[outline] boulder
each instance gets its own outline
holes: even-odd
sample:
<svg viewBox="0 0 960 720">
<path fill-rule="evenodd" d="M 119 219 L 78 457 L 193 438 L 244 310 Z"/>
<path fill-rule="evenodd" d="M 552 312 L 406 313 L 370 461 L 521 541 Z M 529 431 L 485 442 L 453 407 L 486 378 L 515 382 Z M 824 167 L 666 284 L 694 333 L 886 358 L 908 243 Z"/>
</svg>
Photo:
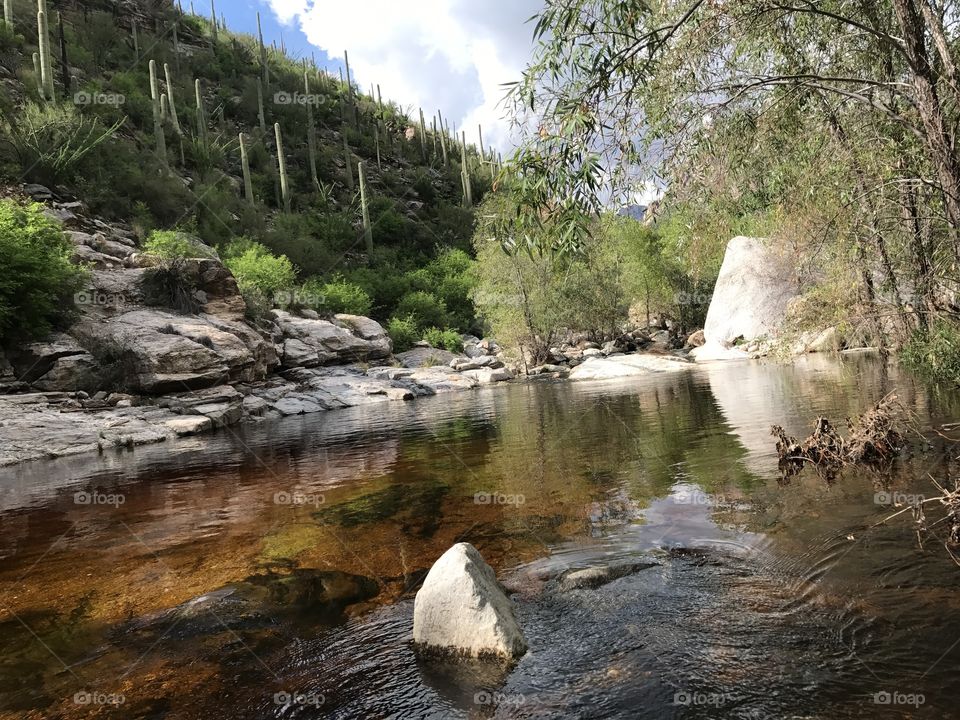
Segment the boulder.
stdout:
<svg viewBox="0 0 960 720">
<path fill-rule="evenodd" d="M 696 331 L 688 336 L 686 343 L 687 346 L 695 348 L 703 346 L 706 343 L 704 331 L 702 329 Z"/>
<path fill-rule="evenodd" d="M 337 364 L 357 362 L 388 357 L 392 349 L 391 341 L 381 326 L 371 319 L 345 315 L 338 316 L 344 326 L 325 320 L 299 317 L 282 310 L 273 310 L 273 316 L 285 340 L 297 340 L 299 344 L 293 345 L 290 352 L 284 346 L 284 364 L 289 367 L 294 358 L 303 366 Z M 304 350 L 304 346 L 310 350 L 309 356 Z"/>
<path fill-rule="evenodd" d="M 160 394 L 208 387 L 231 381 L 253 381 L 262 377 L 265 364 L 263 358 L 271 352 L 267 342 L 251 331 L 243 336 L 218 328 L 216 319 L 199 316 L 180 315 L 156 309 L 136 309 L 108 319 L 84 318 L 69 331 L 86 347 L 98 347 L 104 355 L 119 361 L 123 369 L 123 382 L 131 391 L 149 394 Z"/>
<path fill-rule="evenodd" d="M 489 384 L 509 380 L 513 378 L 513 374 L 508 370 L 504 368 L 495 369 L 491 368 L 479 368 L 481 369 L 466 370 L 463 374 L 474 379 L 481 384 Z"/>
<path fill-rule="evenodd" d="M 819 352 L 835 352 L 841 349 L 842 345 L 842 339 L 836 327 L 829 327 L 818 334 L 806 347 L 806 351 L 814 353 Z"/>
<path fill-rule="evenodd" d="M 655 355 L 638 354 L 616 356 L 608 358 L 591 357 L 571 371 L 569 376 L 570 380 L 589 380 L 610 379 L 652 374 L 677 372 L 689 369 L 691 365 L 688 361 L 682 358 L 670 355 Z"/>
<path fill-rule="evenodd" d="M 766 239 L 744 237 L 732 238 L 728 244 L 709 308 L 704 329 L 705 344 L 692 352 L 698 360 L 724 357 L 722 350 L 731 348 L 738 338 L 748 342 L 777 334 L 785 320 L 788 302 L 799 293 L 794 259 L 783 249 L 775 246 Z"/>
<path fill-rule="evenodd" d="M 415 648 L 422 653 L 512 660 L 524 654 L 527 648 L 523 634 L 517 622 L 512 603 L 497 580 L 494 571 L 470 543 L 458 543 L 442 555 L 429 571 L 415 599 L 413 637 Z"/>
</svg>

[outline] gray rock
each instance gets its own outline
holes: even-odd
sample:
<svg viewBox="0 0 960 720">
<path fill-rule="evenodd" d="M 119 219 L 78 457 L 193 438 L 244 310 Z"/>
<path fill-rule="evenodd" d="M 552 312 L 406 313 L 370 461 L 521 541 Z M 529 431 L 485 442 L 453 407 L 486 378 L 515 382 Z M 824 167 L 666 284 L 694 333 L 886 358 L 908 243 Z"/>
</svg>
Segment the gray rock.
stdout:
<svg viewBox="0 0 960 720">
<path fill-rule="evenodd" d="M 416 347 L 408 351 L 399 353 L 395 355 L 396 359 L 405 367 L 410 368 L 415 368 L 430 367 L 442 365 L 449 366 L 451 361 L 460 357 L 446 350 L 434 348 L 427 346 L 425 347 Z"/>
<path fill-rule="evenodd" d="M 498 582 L 494 572 L 474 547 L 467 543 L 458 543 L 441 556 L 430 570 L 415 599 L 413 637 L 415 648 L 422 654 L 446 654 L 458 656 L 512 660 L 526 653 L 527 645 L 514 613 L 513 605 Z"/>
<path fill-rule="evenodd" d="M 483 368 L 479 369 L 465 371 L 463 374 L 474 379 L 481 384 L 487 384 L 509 380 L 513 378 L 513 374 L 508 370 L 504 368 L 498 369 Z"/>
<path fill-rule="evenodd" d="M 661 373 L 679 372 L 687 370 L 691 367 L 691 363 L 684 359 L 669 355 L 658 355 L 636 354 L 619 356 L 608 358 L 590 358 L 572 370 L 569 376 L 571 380 L 588 380 L 611 379 L 642 375 Z"/>
<path fill-rule="evenodd" d="M 315 320 L 308 318 L 300 318 L 280 310 L 274 310 L 273 315 L 285 339 L 296 339 L 315 351 L 316 363 L 323 364 L 357 362 L 388 357 L 392 349 L 392 345 L 383 328 L 373 320 L 343 315 L 340 322 L 349 327 L 355 327 L 367 337 L 359 336 L 346 327 L 324 320 Z"/>
<path fill-rule="evenodd" d="M 589 567 L 584 569 L 567 571 L 558 578 L 557 589 L 563 593 L 575 589 L 596 588 L 618 579 L 657 565 L 657 563 L 647 562 L 641 562 L 612 566 L 604 565 Z"/>
</svg>

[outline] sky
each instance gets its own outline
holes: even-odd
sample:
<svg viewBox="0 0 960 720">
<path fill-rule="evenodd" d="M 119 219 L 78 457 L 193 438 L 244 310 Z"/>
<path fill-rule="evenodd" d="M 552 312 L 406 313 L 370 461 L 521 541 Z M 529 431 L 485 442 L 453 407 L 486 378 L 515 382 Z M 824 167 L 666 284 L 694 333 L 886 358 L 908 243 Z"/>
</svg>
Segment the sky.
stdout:
<svg viewBox="0 0 960 720">
<path fill-rule="evenodd" d="M 495 147 L 505 155 L 512 149 L 510 126 L 501 103 L 505 90 L 502 84 L 518 80 L 531 54 L 532 24 L 525 22 L 543 6 L 540 0 L 279 0 L 217 0 L 217 13 L 225 16 L 230 29 L 256 34 L 256 13 L 260 11 L 266 43 L 282 37 L 289 53 L 303 58 L 314 54 L 319 64 L 335 71 L 343 65 L 344 50 L 348 51 L 353 78 L 364 91 L 379 83 L 383 95 L 414 114 L 422 107 L 428 120 L 439 110 L 449 122 L 466 131 L 468 142 L 478 142 L 478 125 L 482 125 L 485 145 Z M 208 0 L 193 0 L 198 14 L 209 14 Z"/>
</svg>

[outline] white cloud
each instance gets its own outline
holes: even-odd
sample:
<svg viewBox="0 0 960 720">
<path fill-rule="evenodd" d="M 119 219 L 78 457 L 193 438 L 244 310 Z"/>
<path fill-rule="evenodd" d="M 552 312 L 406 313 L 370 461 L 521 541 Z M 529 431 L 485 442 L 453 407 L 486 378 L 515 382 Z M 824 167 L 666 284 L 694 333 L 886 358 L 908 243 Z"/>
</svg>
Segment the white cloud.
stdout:
<svg viewBox="0 0 960 720">
<path fill-rule="evenodd" d="M 390 0 L 268 0 L 281 22 L 296 19 L 309 41 L 334 57 L 342 58 L 344 49 L 349 51 L 351 69 L 357 83 L 364 89 L 379 83 L 384 96 L 414 110 L 421 106 L 428 120 L 439 109 L 450 122 L 467 131 L 468 141 L 477 142 L 477 126 L 482 123 L 485 142 L 493 143 L 504 153 L 510 149 L 509 124 L 500 105 L 504 92 L 503 84 L 518 79 L 530 55 L 532 28 L 525 21 L 542 6 L 542 0 L 412 0 L 406 3 Z"/>
<path fill-rule="evenodd" d="M 286 24 L 290 23 L 293 19 L 305 12 L 308 4 L 307 0 L 268 0 L 269 5 L 280 22 Z"/>
</svg>

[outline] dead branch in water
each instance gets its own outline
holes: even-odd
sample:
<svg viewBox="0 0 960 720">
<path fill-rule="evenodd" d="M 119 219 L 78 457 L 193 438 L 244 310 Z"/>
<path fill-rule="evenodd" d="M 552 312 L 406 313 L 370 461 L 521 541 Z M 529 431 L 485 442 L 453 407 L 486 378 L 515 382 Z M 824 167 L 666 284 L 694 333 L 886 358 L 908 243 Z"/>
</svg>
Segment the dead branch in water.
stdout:
<svg viewBox="0 0 960 720">
<path fill-rule="evenodd" d="M 813 433 L 801 443 L 795 438 L 788 435 L 780 425 L 771 426 L 771 435 L 777 438 L 776 447 L 780 460 L 780 466 L 786 478 L 799 472 L 805 462 L 812 463 L 823 476 L 832 480 L 843 467 L 856 464 L 877 465 L 892 460 L 900 453 L 904 439 L 898 427 L 897 418 L 904 413 L 895 396 L 891 394 L 879 401 L 875 407 L 854 420 L 847 418 L 848 433 L 846 438 L 840 435 L 827 418 L 821 416 L 816 419 Z"/>
</svg>

